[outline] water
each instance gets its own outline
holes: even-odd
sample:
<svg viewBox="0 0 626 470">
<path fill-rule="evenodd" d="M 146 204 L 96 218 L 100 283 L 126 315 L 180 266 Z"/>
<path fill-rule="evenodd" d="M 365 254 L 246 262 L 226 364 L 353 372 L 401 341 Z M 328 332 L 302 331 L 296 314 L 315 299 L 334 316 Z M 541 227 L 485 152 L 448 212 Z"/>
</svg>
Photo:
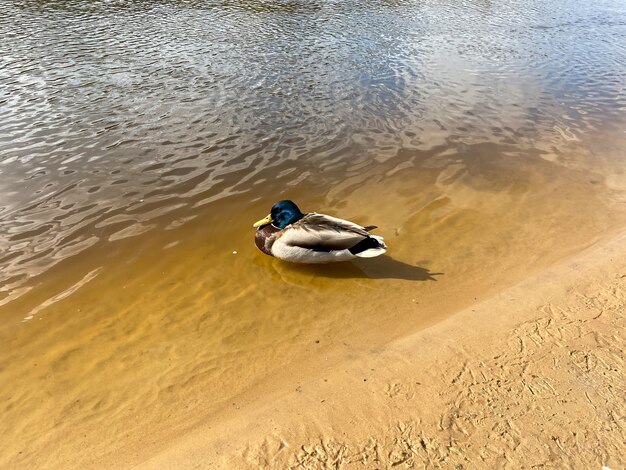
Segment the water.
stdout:
<svg viewBox="0 0 626 470">
<path fill-rule="evenodd" d="M 102 466 L 123 446 L 151 446 L 142 429 L 161 435 L 225 409 L 242 394 L 299 362 L 312 374 L 340 358 L 427 326 L 460 308 L 615 233 L 625 221 L 624 131 L 626 100 L 626 12 L 621 1 L 582 2 L 322 1 L 3 1 L 0 10 L 0 381 L 15 385 L 0 392 L 0 417 L 10 431 L 0 445 L 0 466 Z M 304 210 L 320 210 L 367 225 L 376 224 L 390 246 L 389 257 L 342 266 L 309 268 L 290 267 L 255 252 L 251 225 L 284 197 L 295 199 Z M 52 445 L 58 459 L 40 463 Z"/>
</svg>

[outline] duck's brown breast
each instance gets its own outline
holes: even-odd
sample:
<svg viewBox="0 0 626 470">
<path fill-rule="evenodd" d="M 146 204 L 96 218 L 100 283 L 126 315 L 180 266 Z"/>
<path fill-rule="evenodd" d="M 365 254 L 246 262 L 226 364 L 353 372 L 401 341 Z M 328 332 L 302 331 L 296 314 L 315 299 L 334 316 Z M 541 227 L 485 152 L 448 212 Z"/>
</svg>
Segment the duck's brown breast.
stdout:
<svg viewBox="0 0 626 470">
<path fill-rule="evenodd" d="M 273 224 L 269 224 L 262 227 L 258 228 L 255 234 L 255 244 L 257 248 L 266 254 L 272 256 L 271 249 L 277 234 L 281 230 L 271 225 Z"/>
</svg>

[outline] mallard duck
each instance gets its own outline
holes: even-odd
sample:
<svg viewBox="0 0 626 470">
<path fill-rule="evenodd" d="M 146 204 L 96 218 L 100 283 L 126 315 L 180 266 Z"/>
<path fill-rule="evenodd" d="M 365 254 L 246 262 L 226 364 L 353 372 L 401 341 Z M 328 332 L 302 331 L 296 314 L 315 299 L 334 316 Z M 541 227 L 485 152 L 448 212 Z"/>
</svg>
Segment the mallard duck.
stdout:
<svg viewBox="0 0 626 470">
<path fill-rule="evenodd" d="M 296 204 L 289 200 L 278 201 L 272 208 L 269 215 L 253 224 L 257 229 L 255 236 L 255 244 L 265 254 L 287 261 L 299 263 L 325 263 L 350 260 L 357 257 L 366 258 L 382 255 L 387 249 L 382 237 L 368 234 L 377 226 L 363 227 L 352 222 L 319 213 L 302 213 Z"/>
</svg>

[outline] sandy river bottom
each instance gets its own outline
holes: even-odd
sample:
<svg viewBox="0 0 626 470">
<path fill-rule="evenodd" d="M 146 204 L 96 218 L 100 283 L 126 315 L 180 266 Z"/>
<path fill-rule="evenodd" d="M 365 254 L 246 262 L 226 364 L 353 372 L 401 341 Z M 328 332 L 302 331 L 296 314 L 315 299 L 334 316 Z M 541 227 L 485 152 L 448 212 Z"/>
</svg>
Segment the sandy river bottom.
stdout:
<svg viewBox="0 0 626 470">
<path fill-rule="evenodd" d="M 107 242 L 62 262 L 37 277 L 0 308 L 0 383 L 0 418 L 3 424 L 0 468 L 127 468 L 140 463 L 160 468 L 237 468 L 241 465 L 316 468 L 331 464 L 380 466 L 454 462 L 474 469 L 477 462 L 518 466 L 531 461 L 548 465 L 614 464 L 624 451 L 623 367 L 624 245 L 615 241 L 626 225 L 626 181 L 617 156 L 623 147 L 620 139 L 596 139 L 596 147 L 558 159 L 543 151 L 520 158 L 488 144 L 477 144 L 457 154 L 424 153 L 419 169 L 392 162 L 329 187 L 268 188 L 274 196 L 254 201 L 235 195 L 184 220 L 173 216 L 167 228 L 129 237 L 102 233 Z M 258 253 L 253 244 L 251 223 L 265 215 L 274 200 L 286 196 L 298 201 L 304 210 L 318 210 L 367 225 L 376 224 L 390 246 L 388 256 L 330 267 L 293 267 Z M 610 243 L 615 263 L 572 265 L 570 261 Z"/>
<path fill-rule="evenodd" d="M 304 469 L 417 468 L 623 468 L 626 451 L 626 376 L 624 364 L 626 337 L 626 231 L 612 241 L 578 255 L 470 307 L 428 329 L 390 343 L 378 350 L 355 354 L 339 367 L 330 367 L 311 379 L 294 376 L 284 380 L 292 386 L 258 400 L 253 407 L 228 411 L 170 443 L 165 449 L 142 464 L 138 468 L 300 468 Z"/>
</svg>

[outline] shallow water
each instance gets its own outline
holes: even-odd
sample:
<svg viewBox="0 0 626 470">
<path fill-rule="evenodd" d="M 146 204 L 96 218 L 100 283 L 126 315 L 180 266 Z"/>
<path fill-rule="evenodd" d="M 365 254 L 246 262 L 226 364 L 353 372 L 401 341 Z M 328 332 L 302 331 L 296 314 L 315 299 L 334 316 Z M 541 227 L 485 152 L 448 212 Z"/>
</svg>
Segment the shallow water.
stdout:
<svg viewBox="0 0 626 470">
<path fill-rule="evenodd" d="M 140 460 L 157 436 L 184 429 L 226 407 L 237 409 L 240 394 L 284 370 L 297 377 L 323 370 L 341 357 L 380 346 L 392 338 L 418 330 L 618 231 L 626 218 L 625 136 L 626 14 L 621 1 L 584 2 L 396 1 L 344 2 L 8 1 L 0 5 L 0 382 L 13 384 L 0 390 L 0 418 L 8 431 L 0 444 L 0 466 L 49 467 L 104 465 L 122 449 L 140 447 L 132 457 Z M 252 223 L 266 214 L 274 201 L 289 197 L 306 210 L 319 210 L 367 225 L 376 224 L 390 246 L 389 256 L 331 267 L 293 267 L 262 255 L 254 249 Z"/>
</svg>

